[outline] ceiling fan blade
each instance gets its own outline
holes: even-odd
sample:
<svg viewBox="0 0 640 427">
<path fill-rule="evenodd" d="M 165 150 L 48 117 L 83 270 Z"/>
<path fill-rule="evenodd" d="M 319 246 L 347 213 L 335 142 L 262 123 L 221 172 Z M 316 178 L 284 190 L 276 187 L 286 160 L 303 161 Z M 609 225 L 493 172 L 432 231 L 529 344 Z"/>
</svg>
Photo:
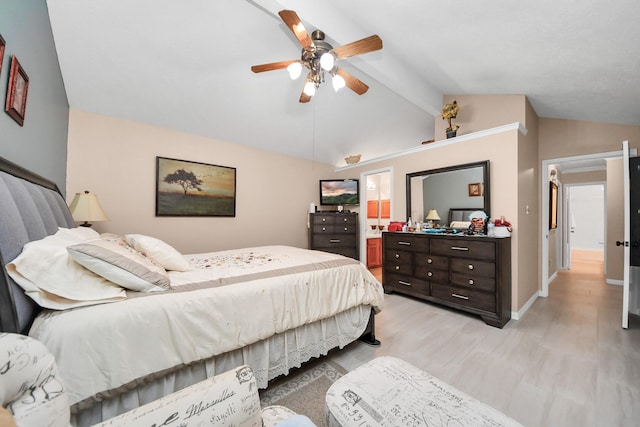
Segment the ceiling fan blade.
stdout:
<svg viewBox="0 0 640 427">
<path fill-rule="evenodd" d="M 305 48 L 314 45 L 312 40 L 304 26 L 295 11 L 291 10 L 283 10 L 279 12 L 279 15 L 284 22 L 287 26 L 293 33 L 296 37 L 304 49 Z"/>
<path fill-rule="evenodd" d="M 300 103 L 306 103 L 310 102 L 311 98 L 312 97 L 303 92 L 302 90 L 299 100 Z"/>
<path fill-rule="evenodd" d="M 345 81 L 345 85 L 359 95 L 363 95 L 369 88 L 368 86 L 358 79 L 342 69 L 338 68 L 336 73 L 341 76 Z"/>
<path fill-rule="evenodd" d="M 345 58 L 382 49 L 382 41 L 378 35 L 373 35 L 366 38 L 341 46 L 337 48 L 333 49 L 333 51 L 338 59 Z"/>
<path fill-rule="evenodd" d="M 254 73 L 258 73 L 268 71 L 276 70 L 286 68 L 292 63 L 297 62 L 297 60 L 290 60 L 286 61 L 282 61 L 271 63 L 259 65 L 255 65 L 250 68 Z"/>
</svg>

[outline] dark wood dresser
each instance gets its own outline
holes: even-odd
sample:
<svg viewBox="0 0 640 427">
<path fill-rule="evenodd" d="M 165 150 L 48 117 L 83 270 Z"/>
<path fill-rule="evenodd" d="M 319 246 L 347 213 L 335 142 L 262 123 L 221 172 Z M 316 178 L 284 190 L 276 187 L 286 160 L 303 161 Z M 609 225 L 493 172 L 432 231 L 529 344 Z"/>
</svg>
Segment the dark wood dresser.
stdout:
<svg viewBox="0 0 640 427">
<path fill-rule="evenodd" d="M 359 260 L 358 218 L 358 213 L 320 212 L 316 213 L 310 213 L 309 243 L 310 249 L 325 251 L 339 254 Z"/>
<path fill-rule="evenodd" d="M 501 328 L 511 319 L 511 239 L 482 236 L 464 236 L 409 233 L 383 232 L 383 263 L 382 282 L 386 293 L 397 292 L 468 312 L 480 315 L 487 324 Z"/>
</svg>

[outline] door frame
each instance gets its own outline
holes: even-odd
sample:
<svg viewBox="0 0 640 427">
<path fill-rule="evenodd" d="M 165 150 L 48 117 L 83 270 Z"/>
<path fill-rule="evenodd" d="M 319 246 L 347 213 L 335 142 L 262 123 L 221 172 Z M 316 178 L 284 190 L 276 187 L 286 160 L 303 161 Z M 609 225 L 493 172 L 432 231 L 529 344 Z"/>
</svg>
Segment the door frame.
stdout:
<svg viewBox="0 0 640 427">
<path fill-rule="evenodd" d="M 366 267 L 367 246 L 366 248 L 367 221 L 366 213 L 367 199 L 367 192 L 361 189 L 360 196 L 359 235 L 360 260 Z M 393 166 L 389 166 L 383 168 L 361 172 L 360 177 L 360 186 L 366 186 L 367 178 L 370 175 L 374 175 L 387 172 L 389 173 L 390 185 L 389 192 L 390 190 L 390 206 L 391 216 L 393 216 L 394 196 L 394 179 Z"/>
<path fill-rule="evenodd" d="M 550 166 L 574 161 L 579 161 L 599 159 L 603 159 L 622 158 L 623 154 L 622 150 L 607 152 L 542 160 L 539 178 L 540 176 L 541 196 L 540 235 L 541 257 L 541 266 L 540 287 L 539 296 L 544 297 L 548 297 L 549 293 L 549 285 L 553 279 L 549 274 L 549 231 L 548 227 L 549 221 L 549 176 L 548 172 Z M 558 228 L 567 226 L 560 221 Z M 563 214 L 558 216 L 563 219 L 564 211 L 561 211 Z M 562 230 L 559 231 L 562 236 Z"/>
</svg>

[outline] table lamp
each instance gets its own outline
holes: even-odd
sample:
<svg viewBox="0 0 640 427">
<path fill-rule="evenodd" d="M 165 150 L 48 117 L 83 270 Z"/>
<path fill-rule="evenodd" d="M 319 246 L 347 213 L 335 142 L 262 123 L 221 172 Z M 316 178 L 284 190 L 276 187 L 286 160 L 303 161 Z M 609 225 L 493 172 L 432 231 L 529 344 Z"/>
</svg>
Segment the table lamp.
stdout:
<svg viewBox="0 0 640 427">
<path fill-rule="evenodd" d="M 429 210 L 427 215 L 424 219 L 429 220 L 432 228 L 437 224 L 435 223 L 441 219 L 435 209 L 430 209 L 432 210 Z"/>
<path fill-rule="evenodd" d="M 76 193 L 69 207 L 74 220 L 79 222 L 83 221 L 84 222 L 79 226 L 90 227 L 93 225 L 88 221 L 107 221 L 108 218 L 102 209 L 95 194 L 90 193 L 88 190 L 83 193 Z"/>
</svg>

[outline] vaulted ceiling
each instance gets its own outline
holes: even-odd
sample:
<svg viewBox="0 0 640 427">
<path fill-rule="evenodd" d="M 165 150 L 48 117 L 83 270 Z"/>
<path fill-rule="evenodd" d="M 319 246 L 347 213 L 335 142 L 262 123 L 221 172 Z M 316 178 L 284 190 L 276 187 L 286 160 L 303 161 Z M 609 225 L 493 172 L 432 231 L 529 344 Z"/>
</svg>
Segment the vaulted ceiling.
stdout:
<svg viewBox="0 0 640 427">
<path fill-rule="evenodd" d="M 439 117 L 443 94 L 525 94 L 540 117 L 640 125 L 640 26 L 635 22 L 640 14 L 640 3 L 634 0 L 530 1 L 494 0 L 490 1 L 374 0 L 279 0 L 47 0 L 55 43 L 71 108 L 133 120 L 341 166 L 347 155 L 361 153 L 364 160 L 409 148 L 434 137 L 434 117 Z M 300 44 L 277 15 L 278 10 L 295 9 L 309 31 L 320 28 L 335 47 L 375 34 L 383 38 L 383 50 L 339 61 L 339 65 L 371 87 L 362 97 L 345 88 L 335 94 L 329 82 L 322 85 L 309 104 L 298 103 L 304 80 L 291 81 L 286 70 L 252 74 L 251 65 L 300 58 Z"/>
</svg>

